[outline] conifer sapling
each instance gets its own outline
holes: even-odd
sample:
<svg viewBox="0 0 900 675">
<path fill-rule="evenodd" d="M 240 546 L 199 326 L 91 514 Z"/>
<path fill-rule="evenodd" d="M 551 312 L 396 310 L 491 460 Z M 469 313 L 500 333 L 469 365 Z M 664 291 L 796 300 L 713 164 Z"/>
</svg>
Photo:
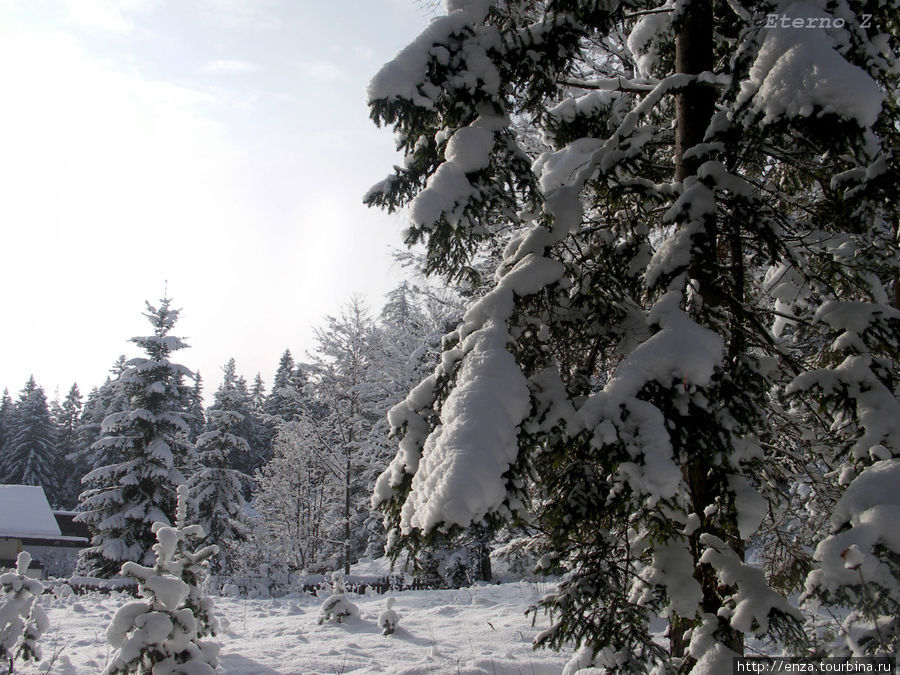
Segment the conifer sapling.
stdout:
<svg viewBox="0 0 900 675">
<path fill-rule="evenodd" d="M 129 603 L 119 609 L 107 630 L 108 643 L 117 649 L 103 675 L 152 672 L 156 675 L 206 675 L 217 672 L 218 644 L 200 639 L 207 635 L 214 635 L 217 627 L 212 611 L 212 602 L 202 591 L 200 581 L 209 558 L 217 552 L 217 546 L 206 546 L 194 552 L 188 546 L 188 541 L 201 539 L 204 533 L 199 525 L 186 525 L 184 521 L 188 491 L 186 485 L 178 488 L 177 526 L 171 527 L 156 522 L 153 527 L 158 542 L 152 548 L 158 559 L 152 569 L 129 561 L 122 566 L 122 574 L 138 581 L 140 593 L 145 600 Z"/>
<path fill-rule="evenodd" d="M 385 602 L 385 610 L 381 612 L 378 618 L 378 625 L 382 630 L 382 635 L 392 635 L 395 631 L 399 620 L 399 616 L 393 608 L 396 602 L 396 598 L 388 598 Z"/>
<path fill-rule="evenodd" d="M 43 655 L 37 641 L 48 628 L 48 620 L 43 610 L 36 602 L 44 589 L 41 582 L 28 576 L 27 571 L 32 559 L 28 552 L 22 550 L 17 557 L 16 571 L 0 574 L 0 662 L 7 667 L 9 673 L 13 673 L 14 661 L 20 658 L 24 661 L 39 661 Z"/>
<path fill-rule="evenodd" d="M 345 594 L 344 576 L 340 571 L 335 571 L 332 576 L 332 590 L 333 594 L 324 602 L 321 608 L 317 623 L 320 625 L 327 621 L 330 622 L 343 623 L 344 619 L 348 618 L 355 618 L 359 616 L 359 608 L 347 598 Z"/>
</svg>

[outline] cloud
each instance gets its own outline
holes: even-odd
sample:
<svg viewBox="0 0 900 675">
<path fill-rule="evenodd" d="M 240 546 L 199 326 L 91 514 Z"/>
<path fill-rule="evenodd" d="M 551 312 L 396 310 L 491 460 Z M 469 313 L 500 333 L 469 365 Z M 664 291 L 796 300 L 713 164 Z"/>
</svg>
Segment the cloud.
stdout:
<svg viewBox="0 0 900 675">
<path fill-rule="evenodd" d="M 307 61 L 299 64 L 298 67 L 301 73 L 308 78 L 322 82 L 334 82 L 345 78 L 345 72 L 340 66 L 332 62 L 326 61 Z"/>
<path fill-rule="evenodd" d="M 201 68 L 201 72 L 208 73 L 223 73 L 227 74 L 236 73 L 248 73 L 255 72 L 259 70 L 258 66 L 248 61 L 237 59 L 219 59 L 207 63 Z"/>
<path fill-rule="evenodd" d="M 138 12 L 143 11 L 153 4 L 153 0 L 65 0 L 64 4 L 66 17 L 68 21 L 78 26 L 116 33 L 130 34 L 134 28 L 134 24 L 129 15 Z"/>
</svg>

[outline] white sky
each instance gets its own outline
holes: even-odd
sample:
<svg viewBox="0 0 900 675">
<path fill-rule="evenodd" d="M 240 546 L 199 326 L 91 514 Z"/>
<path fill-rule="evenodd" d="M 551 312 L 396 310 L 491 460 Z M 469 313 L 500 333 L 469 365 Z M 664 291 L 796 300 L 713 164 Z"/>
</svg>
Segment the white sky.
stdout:
<svg viewBox="0 0 900 675">
<path fill-rule="evenodd" d="M 141 355 L 129 337 L 149 333 L 143 301 L 157 302 L 168 280 L 169 294 L 183 311 L 175 332 L 193 345 L 176 359 L 203 375 L 207 397 L 219 386 L 222 365 L 232 356 L 249 382 L 259 370 L 269 388 L 280 355 L 287 346 L 301 361 L 324 314 L 336 314 L 353 293 L 362 293 L 374 311 L 402 275 L 391 263 L 389 247 L 401 245 L 402 219 L 361 205 L 362 195 L 397 163 L 391 131 L 377 128 L 368 118 L 364 88 L 373 74 L 427 24 L 426 10 L 410 0 L 0 0 L 0 272 L 3 282 L 0 328 L 0 390 L 7 386 L 14 400 L 30 373 L 52 398 L 57 387 L 62 397 L 75 380 L 84 394 L 101 383 L 118 354 Z"/>
</svg>

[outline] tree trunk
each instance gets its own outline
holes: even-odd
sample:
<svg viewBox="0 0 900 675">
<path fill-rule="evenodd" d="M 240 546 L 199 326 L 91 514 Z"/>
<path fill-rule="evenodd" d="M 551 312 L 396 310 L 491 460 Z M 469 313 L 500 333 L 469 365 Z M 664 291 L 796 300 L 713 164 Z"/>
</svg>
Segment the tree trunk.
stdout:
<svg viewBox="0 0 900 675">
<path fill-rule="evenodd" d="M 350 575 L 351 532 L 351 476 L 352 464 L 350 454 L 348 449 L 346 456 L 345 479 L 345 492 L 344 515 L 345 520 L 344 527 L 344 574 Z"/>
<path fill-rule="evenodd" d="M 708 85 L 693 83 L 676 92 L 675 181 L 683 181 L 686 177 L 696 174 L 699 164 L 698 158 L 684 157 L 686 151 L 702 141 L 714 111 L 715 91 Z M 713 13 L 711 0 L 691 0 L 685 7 L 679 23 L 676 28 L 676 73 L 695 74 L 713 70 Z"/>
<path fill-rule="evenodd" d="M 900 273 L 896 269 L 893 276 L 893 307 L 900 310 Z M 893 234 L 895 243 L 900 243 L 900 218 L 895 216 L 893 226 Z"/>
<path fill-rule="evenodd" d="M 715 110 L 716 91 L 709 84 L 693 83 L 676 92 L 675 180 L 682 182 L 697 173 L 702 160 L 695 156 L 684 156 L 687 151 L 702 142 Z M 712 71 L 714 66 L 713 13 L 712 0 L 689 0 L 675 27 L 676 67 L 677 73 L 694 74 Z M 698 283 L 704 312 L 720 304 L 723 295 L 717 287 L 721 253 L 717 245 L 718 229 L 715 217 L 709 216 L 702 232 L 694 236 L 694 254 L 690 274 Z M 714 503 L 717 493 L 711 479 L 707 456 L 694 456 L 683 465 L 684 478 L 690 492 L 695 513 L 702 514 L 706 506 Z M 702 612 L 716 614 L 721 604 L 721 592 L 715 572 L 707 565 L 701 565 L 697 562 L 702 552 L 698 539 L 701 532 L 711 530 L 702 528 L 689 538 L 695 561 L 695 575 L 702 588 Z M 684 632 L 693 626 L 693 619 L 673 616 L 669 629 L 670 649 L 673 656 L 682 657 L 685 653 Z M 725 640 L 728 647 L 739 654 L 743 654 L 743 640 L 740 634 L 723 625 L 728 634 Z M 731 533 L 715 533 L 730 541 L 735 541 Z M 740 248 L 731 243 L 731 255 L 740 254 Z M 732 265 L 733 271 L 738 275 L 741 265 Z"/>
</svg>

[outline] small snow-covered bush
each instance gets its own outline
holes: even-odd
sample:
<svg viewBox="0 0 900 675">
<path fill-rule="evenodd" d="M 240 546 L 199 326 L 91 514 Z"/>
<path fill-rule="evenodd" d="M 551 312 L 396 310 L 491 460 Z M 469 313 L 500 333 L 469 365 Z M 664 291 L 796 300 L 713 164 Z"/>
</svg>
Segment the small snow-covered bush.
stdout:
<svg viewBox="0 0 900 675">
<path fill-rule="evenodd" d="M 9 673 L 13 672 L 14 663 L 16 659 L 40 661 L 42 655 L 38 640 L 48 627 L 48 620 L 42 608 L 35 603 L 45 588 L 39 581 L 28 577 L 27 571 L 31 561 L 31 555 L 24 551 L 18 554 L 16 570 L 0 575 L 0 656 Z"/>
<path fill-rule="evenodd" d="M 153 529 L 158 541 L 153 547 L 157 560 L 152 568 L 129 561 L 122 566 L 122 575 L 137 580 L 140 593 L 146 600 L 129 603 L 120 608 L 107 630 L 108 643 L 117 649 L 103 674 L 151 673 L 155 675 L 211 675 L 217 671 L 219 644 L 199 639 L 216 632 L 217 625 L 212 613 L 212 601 L 202 591 L 201 578 L 210 557 L 216 553 L 218 547 L 206 546 L 195 552 L 188 547 L 187 540 L 203 538 L 203 531 L 199 525 L 186 526 L 184 520 L 187 489 L 182 485 L 178 490 L 178 516 L 175 528 L 154 522 Z"/>
<path fill-rule="evenodd" d="M 332 594 L 323 604 L 321 608 L 317 623 L 322 624 L 327 621 L 333 621 L 341 624 L 346 618 L 357 618 L 359 615 L 359 608 L 346 597 L 343 575 L 341 572 L 334 572 L 332 576 Z"/>
<path fill-rule="evenodd" d="M 71 586 L 65 583 L 57 585 L 53 587 L 53 592 L 56 598 L 61 601 L 67 601 L 73 597 L 74 597 L 74 592 Z"/>
<path fill-rule="evenodd" d="M 393 608 L 396 601 L 395 598 L 388 598 L 385 603 L 385 610 L 378 616 L 378 625 L 382 630 L 382 635 L 390 635 L 394 633 L 399 621 L 399 616 Z"/>
</svg>

